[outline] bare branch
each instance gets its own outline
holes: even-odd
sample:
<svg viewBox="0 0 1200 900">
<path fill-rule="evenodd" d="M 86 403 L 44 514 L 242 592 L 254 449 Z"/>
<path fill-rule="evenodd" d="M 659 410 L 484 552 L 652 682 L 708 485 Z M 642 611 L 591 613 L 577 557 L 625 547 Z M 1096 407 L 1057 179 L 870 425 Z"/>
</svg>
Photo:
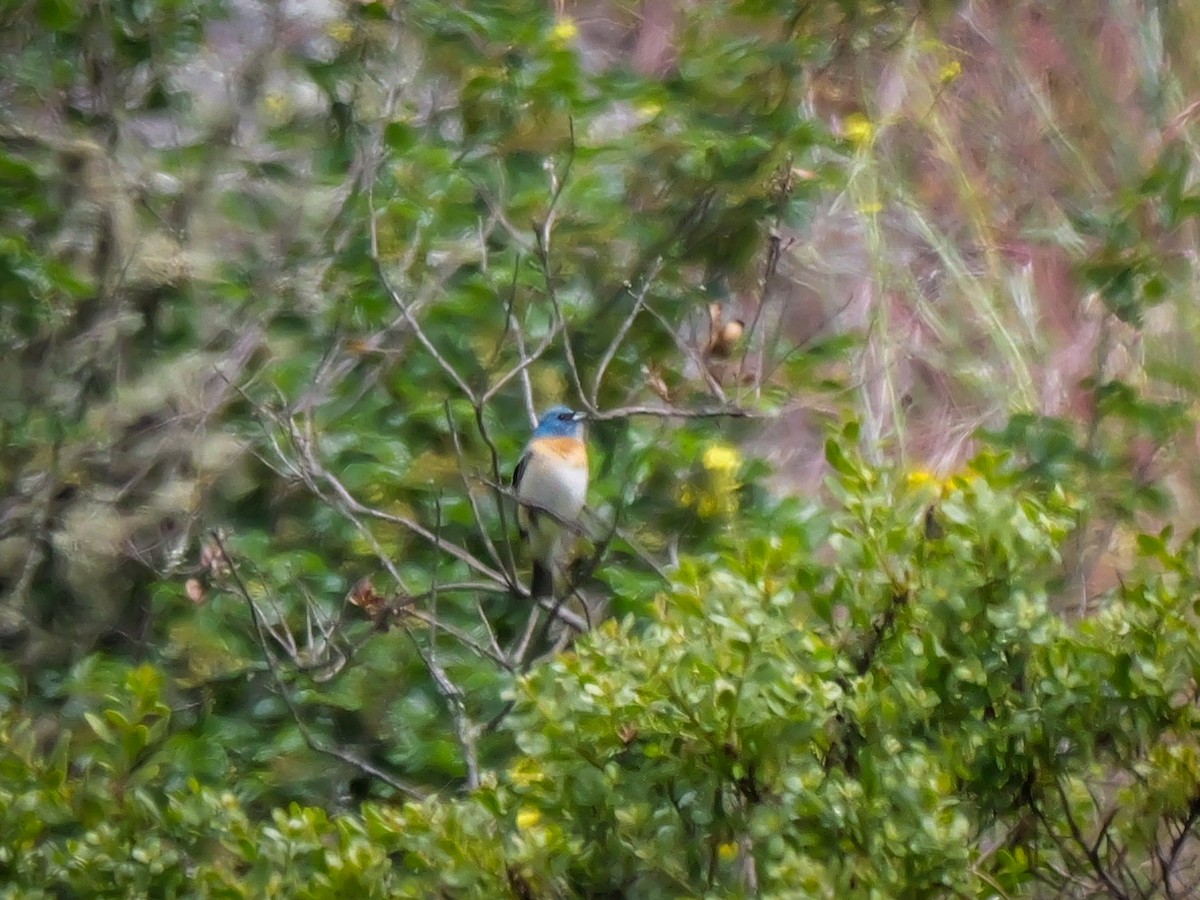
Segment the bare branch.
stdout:
<svg viewBox="0 0 1200 900">
<path fill-rule="evenodd" d="M 547 294 L 562 332 L 564 349 L 572 382 L 581 403 L 588 404 L 588 399 L 585 393 L 566 322 L 565 314 L 555 286 L 551 268 L 551 240 L 553 227 L 557 217 L 557 207 L 574 162 L 575 154 L 575 141 L 572 121 L 569 152 L 561 177 L 551 163 L 547 163 L 552 193 L 546 216 L 540 225 L 535 224 L 536 254 L 540 264 Z"/>
<path fill-rule="evenodd" d="M 531 379 L 528 372 L 529 365 L 543 353 L 545 348 L 540 348 L 538 353 L 531 355 L 527 352 L 523 331 L 519 326 L 514 330 L 521 359 L 521 363 L 513 371 L 520 373 L 526 410 L 531 427 L 536 425 L 537 417 Z M 560 333 L 560 323 L 555 322 L 547 339 L 548 342 Z M 549 343 L 544 344 L 548 347 Z"/>
<path fill-rule="evenodd" d="M 441 558 L 436 556 L 432 581 L 429 627 L 429 649 L 427 654 L 422 651 L 419 643 L 410 630 L 406 631 L 434 679 L 435 684 L 446 701 L 453 719 L 468 775 L 468 788 L 473 790 L 479 786 L 479 770 L 475 739 L 477 732 L 466 712 L 462 691 L 450 678 L 437 659 L 437 636 L 439 625 L 437 614 L 438 595 L 437 591 L 438 577 L 438 562 Z M 436 504 L 436 535 L 440 539 L 442 517 L 440 497 Z"/>
<path fill-rule="evenodd" d="M 330 486 L 340 499 L 345 508 L 354 513 L 401 526 L 425 540 L 435 548 L 443 551 L 461 561 L 476 572 L 501 584 L 507 584 L 508 580 L 503 573 L 494 569 L 460 546 L 442 540 L 440 536 L 408 517 L 367 506 L 356 499 L 338 479 L 326 470 L 310 455 L 306 462 L 311 468 L 312 474 Z"/>
<path fill-rule="evenodd" d="M 268 644 L 262 619 L 236 566 L 233 562 L 222 536 L 218 530 L 212 530 L 210 534 L 224 558 L 229 564 L 229 574 L 238 593 L 247 604 L 257 636 L 259 646 L 265 658 L 269 672 L 283 701 L 306 744 L 313 751 L 333 757 L 386 784 L 411 799 L 422 800 L 427 796 L 424 792 L 383 771 L 372 764 L 347 751 L 335 746 L 327 745 L 313 735 L 301 716 L 299 710 L 290 694 L 279 670 L 278 663 Z"/>
<path fill-rule="evenodd" d="M 510 552 L 507 568 L 490 536 L 488 528 L 484 520 L 468 477 L 466 463 L 457 426 L 448 400 L 444 404 L 445 413 L 456 455 L 461 479 L 477 530 L 494 564 L 500 569 L 505 571 L 507 581 L 511 583 L 516 580 L 510 575 L 513 569 L 513 560 Z"/>
<path fill-rule="evenodd" d="M 532 605 L 526 625 L 525 630 L 510 657 L 512 664 L 517 667 L 521 667 L 526 657 L 540 618 L 540 608 Z M 553 620 L 553 615 L 547 622 Z"/>
<path fill-rule="evenodd" d="M 532 399 L 532 387 L 528 377 L 528 368 L 542 357 L 561 332 L 565 331 L 562 320 L 556 320 L 546 335 L 532 353 L 527 353 L 523 336 L 520 329 L 515 330 L 522 359 L 519 363 L 495 381 L 480 398 L 477 405 L 484 406 L 494 398 L 515 376 L 520 375 L 526 386 L 526 395 L 529 399 L 528 407 L 531 423 L 537 421 Z"/>
<path fill-rule="evenodd" d="M 599 394 L 605 373 L 629 332 L 644 304 L 648 293 L 662 267 L 662 260 L 660 256 L 654 263 L 644 279 L 641 289 L 634 295 L 634 303 L 629 313 L 603 354 L 595 372 L 590 400 L 591 409 L 599 408 Z"/>
<path fill-rule="evenodd" d="M 722 403 L 728 403 L 727 396 L 720 384 L 714 377 L 700 351 L 685 340 L 665 317 L 647 303 L 645 309 L 660 325 L 670 336 L 680 350 L 693 364 L 702 375 L 710 392 Z"/>
<path fill-rule="evenodd" d="M 1096 849 L 1100 840 L 1090 845 L 1084 836 L 1073 814 L 1068 796 L 1059 779 L 1055 778 L 1054 783 L 1063 808 L 1063 813 L 1072 837 L 1083 853 L 1095 875 L 1116 898 L 1128 900 L 1129 896 L 1126 890 L 1113 879 L 1098 854 Z"/>
<path fill-rule="evenodd" d="M 457 370 L 441 353 L 425 333 L 410 306 L 400 295 L 391 282 L 384 268 L 378 252 L 377 215 L 374 203 L 374 183 L 368 190 L 368 211 L 370 250 L 370 257 L 373 269 L 381 285 L 399 310 L 417 339 L 459 389 L 473 404 L 476 400 L 474 392 Z"/>
<path fill-rule="evenodd" d="M 665 406 L 652 406 L 635 405 L 621 407 L 589 414 L 589 420 L 602 421 L 627 418 L 634 416 L 648 416 L 685 419 L 716 418 L 770 419 L 778 417 L 776 413 L 759 411 L 735 406 L 729 406 L 693 409 Z"/>
<path fill-rule="evenodd" d="M 506 573 L 509 577 L 508 587 L 515 588 L 519 583 L 516 576 L 516 565 L 511 536 L 511 531 L 506 514 L 505 493 L 493 486 L 492 491 L 498 513 L 505 551 Z M 501 485 L 505 477 L 501 469 L 499 451 L 487 428 L 482 401 L 475 409 L 476 426 L 489 451 L 494 485 Z"/>
<path fill-rule="evenodd" d="M 1160 851 L 1156 852 L 1161 866 L 1164 892 L 1168 900 L 1173 900 L 1176 895 L 1174 890 L 1175 868 L 1188 838 L 1193 836 L 1193 830 L 1200 819 L 1200 795 L 1196 795 L 1190 802 L 1185 816 L 1181 819 L 1179 833 L 1173 838 L 1170 848 L 1165 855 Z"/>
</svg>

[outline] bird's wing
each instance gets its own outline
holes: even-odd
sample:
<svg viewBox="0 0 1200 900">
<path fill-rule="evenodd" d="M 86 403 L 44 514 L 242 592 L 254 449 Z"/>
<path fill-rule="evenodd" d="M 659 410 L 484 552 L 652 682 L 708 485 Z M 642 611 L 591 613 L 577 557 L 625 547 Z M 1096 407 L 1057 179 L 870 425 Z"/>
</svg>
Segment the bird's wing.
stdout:
<svg viewBox="0 0 1200 900">
<path fill-rule="evenodd" d="M 511 482 L 514 491 L 519 490 L 522 478 L 527 468 L 530 457 L 530 453 L 527 449 L 519 459 L 513 471 Z"/>
<path fill-rule="evenodd" d="M 514 492 L 519 493 L 522 478 L 527 470 L 531 455 L 528 448 L 520 457 L 514 469 L 511 481 Z M 518 528 L 521 538 L 527 537 L 528 531 L 528 524 L 532 519 L 532 511 L 521 506 L 518 499 Z"/>
</svg>

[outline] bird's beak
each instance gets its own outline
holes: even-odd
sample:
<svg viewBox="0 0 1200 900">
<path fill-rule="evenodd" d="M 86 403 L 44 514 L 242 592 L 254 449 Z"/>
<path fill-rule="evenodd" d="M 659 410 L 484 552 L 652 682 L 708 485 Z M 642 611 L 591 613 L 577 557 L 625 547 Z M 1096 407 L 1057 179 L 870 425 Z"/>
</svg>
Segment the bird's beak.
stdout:
<svg viewBox="0 0 1200 900">
<path fill-rule="evenodd" d="M 587 413 L 582 411 L 578 412 L 575 412 L 572 417 L 572 421 L 578 422 L 583 421 L 587 419 Z"/>
</svg>

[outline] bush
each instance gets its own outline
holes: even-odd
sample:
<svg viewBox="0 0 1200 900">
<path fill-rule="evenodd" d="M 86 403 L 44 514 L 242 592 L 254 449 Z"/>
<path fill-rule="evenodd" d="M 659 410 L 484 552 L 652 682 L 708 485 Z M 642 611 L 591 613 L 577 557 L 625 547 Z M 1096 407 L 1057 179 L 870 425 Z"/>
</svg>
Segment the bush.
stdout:
<svg viewBox="0 0 1200 900">
<path fill-rule="evenodd" d="M 684 557 L 646 616 L 610 620 L 510 685 L 515 707 L 502 725 L 519 750 L 462 797 L 444 791 L 419 801 L 370 803 L 335 814 L 299 805 L 256 813 L 244 790 L 202 760 L 224 754 L 217 740 L 189 725 L 189 713 L 166 706 L 167 683 L 154 668 L 113 666 L 78 674 L 72 691 L 105 694 L 71 729 L 55 734 L 10 705 L 3 726 L 3 861 L 13 888 L 58 895 L 337 896 L 809 896 L 1027 893 L 1037 885 L 1134 894 L 1179 885 L 1187 856 L 1172 844 L 1199 812 L 1194 696 L 1200 653 L 1192 616 L 1194 543 L 1173 550 L 1152 535 L 1142 539 L 1144 574 L 1128 582 L 1103 615 L 1071 624 L 1049 608 L 1062 572 L 1058 553 L 1080 509 L 1063 491 L 1027 488 L 995 459 L 981 458 L 970 474 L 943 486 L 934 506 L 940 534 L 926 534 L 930 490 L 831 449 L 840 470 L 833 510 L 791 501 L 751 507 L 701 555 Z"/>
</svg>

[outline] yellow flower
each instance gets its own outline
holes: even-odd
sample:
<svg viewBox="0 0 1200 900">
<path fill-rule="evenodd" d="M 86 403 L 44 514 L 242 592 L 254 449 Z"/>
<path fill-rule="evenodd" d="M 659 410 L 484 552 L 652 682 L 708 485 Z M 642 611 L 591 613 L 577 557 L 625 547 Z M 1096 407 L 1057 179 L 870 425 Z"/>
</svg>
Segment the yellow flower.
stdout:
<svg viewBox="0 0 1200 900">
<path fill-rule="evenodd" d="M 349 42 L 354 34 L 354 27 L 352 23 L 344 21 L 332 23 L 327 27 L 327 34 L 335 41 L 342 44 Z"/>
<path fill-rule="evenodd" d="M 262 101 L 263 111 L 269 124 L 277 126 L 286 123 L 291 117 L 291 103 L 288 97 L 281 93 L 273 92 L 266 95 Z"/>
<path fill-rule="evenodd" d="M 734 842 L 724 842 L 718 846 L 718 854 L 721 860 L 725 862 L 729 862 L 735 858 L 738 852 L 738 845 Z"/>
<path fill-rule="evenodd" d="M 544 775 L 535 763 L 527 761 L 518 763 L 509 771 L 509 781 L 518 789 L 526 788 L 545 779 Z"/>
<path fill-rule="evenodd" d="M 939 71 L 938 75 L 940 83 L 948 83 L 953 81 L 961 75 L 962 71 L 961 62 L 954 60 L 943 65 Z"/>
<path fill-rule="evenodd" d="M 517 827 L 522 831 L 526 831 L 535 827 L 540 823 L 541 817 L 540 811 L 531 807 L 525 806 L 518 811 L 516 818 Z"/>
<path fill-rule="evenodd" d="M 906 476 L 906 482 L 908 487 L 912 489 L 919 489 L 928 486 L 940 487 L 940 480 L 929 471 L 919 469 L 908 472 Z"/>
<path fill-rule="evenodd" d="M 848 115 L 843 124 L 843 133 L 847 140 L 862 148 L 868 146 L 873 142 L 875 134 L 875 128 L 872 122 L 865 116 L 859 113 Z"/>
<path fill-rule="evenodd" d="M 912 491 L 928 493 L 943 497 L 955 491 L 964 489 L 978 478 L 978 474 L 971 466 L 966 469 L 943 478 L 939 477 L 928 471 L 919 469 L 908 472 L 905 477 L 906 486 Z"/>
<path fill-rule="evenodd" d="M 705 452 L 702 459 L 703 467 L 711 472 L 726 473 L 734 473 L 740 468 L 742 460 L 740 454 L 735 448 L 725 445 L 712 445 Z"/>
<path fill-rule="evenodd" d="M 569 43 L 578 35 L 578 28 L 574 20 L 568 17 L 565 17 L 558 20 L 550 31 L 550 37 L 551 41 L 557 44 L 562 45 Z"/>
</svg>

